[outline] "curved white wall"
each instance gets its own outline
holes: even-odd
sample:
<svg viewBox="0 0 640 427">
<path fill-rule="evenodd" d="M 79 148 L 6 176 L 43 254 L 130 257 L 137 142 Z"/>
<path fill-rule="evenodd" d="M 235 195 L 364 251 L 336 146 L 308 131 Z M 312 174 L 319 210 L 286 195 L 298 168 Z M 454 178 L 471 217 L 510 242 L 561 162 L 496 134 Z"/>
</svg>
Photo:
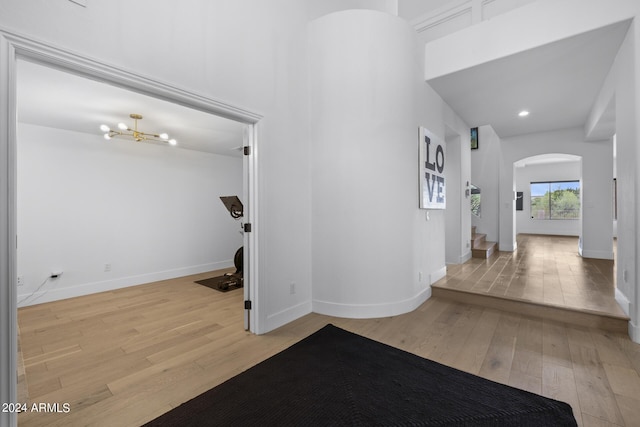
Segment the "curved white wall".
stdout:
<svg viewBox="0 0 640 427">
<path fill-rule="evenodd" d="M 313 308 L 315 312 L 346 317 L 371 317 L 392 315 L 412 310 L 429 296 L 429 268 L 424 252 L 423 230 L 437 225 L 427 222 L 425 212 L 418 209 L 417 119 L 421 84 L 414 31 L 406 23 L 397 17 L 374 11 L 350 10 L 329 15 L 312 22 L 309 29 L 309 52 L 312 188 L 312 206 Z M 434 219 L 444 229 L 443 215 L 434 211 Z M 444 240 L 440 239 L 438 243 L 444 253 Z"/>
</svg>

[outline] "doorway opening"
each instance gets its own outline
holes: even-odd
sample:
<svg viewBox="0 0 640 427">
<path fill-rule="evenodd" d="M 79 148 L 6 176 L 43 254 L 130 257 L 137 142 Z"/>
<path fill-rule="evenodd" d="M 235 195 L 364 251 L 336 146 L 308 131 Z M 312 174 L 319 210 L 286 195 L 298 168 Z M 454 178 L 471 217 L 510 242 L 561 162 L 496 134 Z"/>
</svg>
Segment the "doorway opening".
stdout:
<svg viewBox="0 0 640 427">
<path fill-rule="evenodd" d="M 238 124 L 241 130 L 241 141 L 235 149 L 241 154 L 235 160 L 241 164 L 241 183 L 238 187 L 239 196 L 243 198 L 245 217 L 243 222 L 252 224 L 254 232 L 242 234 L 240 245 L 244 248 L 243 268 L 244 272 L 244 300 L 257 305 L 257 241 L 255 230 L 257 223 L 257 124 L 262 117 L 255 113 L 190 92 L 117 68 L 12 35 L 2 33 L 0 37 L 0 61 L 8 72 L 1 76 L 2 89 L 7 95 L 0 106 L 1 119 L 5 129 L 0 136 L 1 158 L 5 161 L 8 185 L 6 196 L 0 200 L 3 213 L 1 217 L 7 237 L 0 248 L 0 263 L 4 270 L 2 279 L 7 285 L 2 291 L 2 302 L 0 313 L 7 322 L 3 322 L 2 335 L 6 341 L 8 355 L 2 358 L 0 369 L 5 380 L 0 394 L 3 401 L 16 401 L 17 319 L 18 281 L 19 277 L 17 247 L 12 242 L 18 243 L 17 237 L 18 186 L 17 141 L 20 134 L 18 127 L 18 83 L 21 78 L 20 64 L 27 64 L 81 78 L 119 90 L 126 91 L 178 108 L 189 109 L 201 115 L 208 115 L 211 121 L 223 118 Z M 245 329 L 252 331 L 259 330 L 259 316 L 248 316 L 251 305 L 246 303 L 237 310 L 245 310 Z M 48 278 L 59 278 L 64 271 L 52 270 Z M 140 173 L 140 181 L 154 179 L 153 175 Z M 224 211 L 218 197 L 225 194 L 210 194 Z M 104 260 L 105 272 L 112 267 L 110 261 Z M 195 148 L 191 147 L 192 152 L 186 157 L 198 157 Z M 121 111 L 126 115 L 141 112 L 137 111 Z M 78 175 L 78 182 L 82 183 L 83 177 Z M 156 159 L 163 155 L 155 152 Z M 117 171 L 110 176 L 118 175 Z"/>
</svg>

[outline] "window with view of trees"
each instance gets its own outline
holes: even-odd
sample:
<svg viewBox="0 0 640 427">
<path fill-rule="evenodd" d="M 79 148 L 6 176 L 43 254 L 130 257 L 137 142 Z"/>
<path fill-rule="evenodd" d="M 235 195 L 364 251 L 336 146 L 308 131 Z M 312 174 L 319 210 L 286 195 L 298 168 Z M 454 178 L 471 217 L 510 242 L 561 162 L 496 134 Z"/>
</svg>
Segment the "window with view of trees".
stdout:
<svg viewBox="0 0 640 427">
<path fill-rule="evenodd" d="M 531 219 L 550 220 L 580 219 L 580 181 L 557 181 L 555 182 L 531 182 Z"/>
</svg>

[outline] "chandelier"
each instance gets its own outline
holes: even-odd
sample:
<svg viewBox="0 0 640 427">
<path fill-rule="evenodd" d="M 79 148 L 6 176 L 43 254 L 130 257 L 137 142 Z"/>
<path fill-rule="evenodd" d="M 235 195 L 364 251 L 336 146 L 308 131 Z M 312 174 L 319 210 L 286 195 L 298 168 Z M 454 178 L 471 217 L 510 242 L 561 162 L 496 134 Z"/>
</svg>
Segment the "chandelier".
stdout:
<svg viewBox="0 0 640 427">
<path fill-rule="evenodd" d="M 142 120 L 143 116 L 139 114 L 130 114 L 129 116 L 134 120 L 134 124 L 133 128 L 128 127 L 125 123 L 119 123 L 116 127 L 120 130 L 114 130 L 104 124 L 100 126 L 100 130 L 104 133 L 104 137 L 107 141 L 115 137 L 122 137 L 131 138 L 137 142 L 146 141 L 169 143 L 170 145 L 175 146 L 178 142 L 174 139 L 169 139 L 169 135 L 165 133 L 156 134 L 143 132 L 138 129 L 138 120 Z"/>
</svg>

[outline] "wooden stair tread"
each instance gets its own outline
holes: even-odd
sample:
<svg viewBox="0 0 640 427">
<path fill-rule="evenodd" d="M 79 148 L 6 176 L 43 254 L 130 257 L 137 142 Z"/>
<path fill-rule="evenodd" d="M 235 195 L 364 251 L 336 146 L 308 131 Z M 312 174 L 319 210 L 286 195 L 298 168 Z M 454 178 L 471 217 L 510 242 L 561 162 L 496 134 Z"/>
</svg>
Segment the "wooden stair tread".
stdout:
<svg viewBox="0 0 640 427">
<path fill-rule="evenodd" d="M 476 244 L 474 244 L 473 249 L 477 249 L 484 250 L 489 249 L 495 247 L 497 243 L 495 242 L 485 241 L 483 241 Z"/>
<path fill-rule="evenodd" d="M 538 302 L 510 297 L 510 298 L 487 294 L 441 287 L 434 284 L 432 288 L 432 297 L 439 297 L 467 304 L 471 304 L 531 316 L 582 326 L 626 333 L 628 329 L 629 317 L 623 314 L 619 315 L 592 310 L 579 309 Z"/>
</svg>

